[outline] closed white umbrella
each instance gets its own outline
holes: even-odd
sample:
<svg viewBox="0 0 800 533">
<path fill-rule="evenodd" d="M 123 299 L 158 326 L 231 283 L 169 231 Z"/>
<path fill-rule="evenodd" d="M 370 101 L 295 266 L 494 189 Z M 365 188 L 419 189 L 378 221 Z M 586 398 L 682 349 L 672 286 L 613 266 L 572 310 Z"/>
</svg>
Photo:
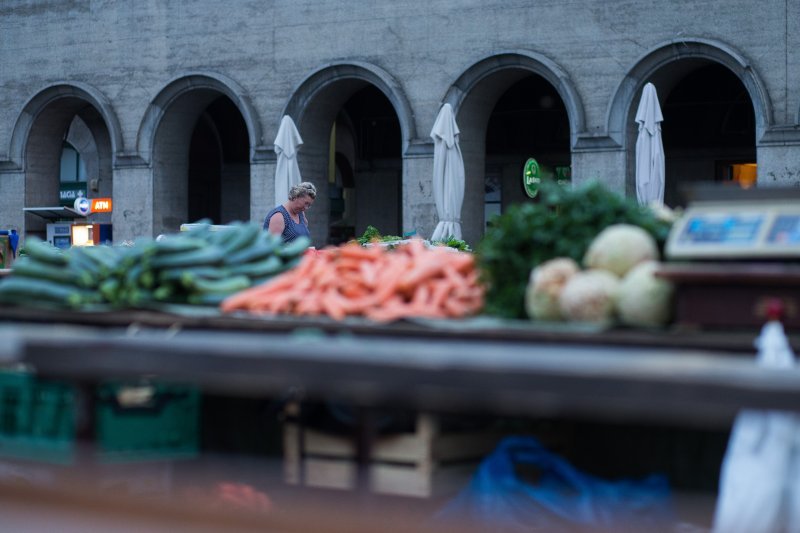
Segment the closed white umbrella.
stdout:
<svg viewBox="0 0 800 533">
<path fill-rule="evenodd" d="M 430 135 L 434 142 L 433 192 L 439 221 L 432 235 L 430 240 L 442 240 L 452 236 L 461 240 L 462 235 L 460 218 L 464 195 L 465 182 L 465 174 L 462 156 L 459 144 L 459 130 L 456 124 L 451 104 L 444 104 L 438 115 Z"/>
<path fill-rule="evenodd" d="M 298 150 L 303 142 L 293 120 L 286 114 L 282 119 L 274 144 L 274 149 L 277 155 L 277 160 L 275 176 L 275 205 L 283 204 L 287 200 L 290 188 L 302 182 L 296 156 Z"/>
<path fill-rule="evenodd" d="M 639 126 L 639 131 L 636 146 L 636 184 L 637 198 L 640 204 L 647 205 L 652 203 L 663 204 L 665 179 L 665 160 L 661 132 L 661 124 L 663 118 L 655 87 L 652 83 L 647 83 L 644 87 L 635 119 Z"/>
<path fill-rule="evenodd" d="M 797 506 L 800 502 L 800 482 L 798 468 L 800 457 L 800 416 L 794 413 L 770 411 L 765 412 L 748 410 L 739 414 L 734 424 L 721 470 L 719 495 L 714 520 L 713 533 L 771 533 L 800 531 L 800 523 Z M 771 320 L 764 327 L 757 341 L 759 350 L 757 361 L 760 366 L 782 369 L 794 366 L 795 359 L 780 322 Z"/>
</svg>

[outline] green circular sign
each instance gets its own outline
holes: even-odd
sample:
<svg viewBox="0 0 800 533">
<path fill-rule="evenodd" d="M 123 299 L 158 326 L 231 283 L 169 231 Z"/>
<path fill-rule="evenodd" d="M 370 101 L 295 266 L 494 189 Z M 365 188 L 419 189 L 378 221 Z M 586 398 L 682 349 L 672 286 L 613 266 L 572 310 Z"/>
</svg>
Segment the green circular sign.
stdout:
<svg viewBox="0 0 800 533">
<path fill-rule="evenodd" d="M 526 194 L 531 198 L 535 198 L 538 194 L 541 181 L 541 171 L 538 163 L 535 159 L 531 158 L 525 162 L 523 173 L 523 183 Z"/>
</svg>

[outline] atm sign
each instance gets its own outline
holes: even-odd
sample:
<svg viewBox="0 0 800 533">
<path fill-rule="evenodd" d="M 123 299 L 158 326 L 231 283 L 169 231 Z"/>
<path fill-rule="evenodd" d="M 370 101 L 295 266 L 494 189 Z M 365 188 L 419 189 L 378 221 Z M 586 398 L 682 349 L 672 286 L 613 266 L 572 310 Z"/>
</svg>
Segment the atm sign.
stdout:
<svg viewBox="0 0 800 533">
<path fill-rule="evenodd" d="M 96 213 L 106 213 L 112 211 L 112 198 L 96 198 L 91 200 L 91 212 Z"/>
</svg>

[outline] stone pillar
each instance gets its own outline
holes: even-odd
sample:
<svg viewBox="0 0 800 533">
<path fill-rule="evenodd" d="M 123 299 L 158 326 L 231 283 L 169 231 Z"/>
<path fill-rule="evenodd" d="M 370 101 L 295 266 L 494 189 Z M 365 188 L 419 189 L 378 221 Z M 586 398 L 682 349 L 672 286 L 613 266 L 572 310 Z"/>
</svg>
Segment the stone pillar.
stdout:
<svg viewBox="0 0 800 533">
<path fill-rule="evenodd" d="M 403 157 L 402 198 L 403 211 L 402 216 L 402 233 L 416 231 L 417 235 L 423 238 L 430 238 L 438 220 L 432 186 L 433 158 L 433 144 L 422 144 L 420 145 L 412 145 Z"/>
<path fill-rule="evenodd" d="M 22 237 L 25 233 L 25 216 L 23 210 L 25 206 L 25 174 L 21 171 L 11 171 L 9 172 L 0 172 L 0 229 L 15 229 Z"/>
<path fill-rule="evenodd" d="M 113 205 L 112 218 L 113 240 L 115 244 L 144 237 L 154 237 L 153 206 L 153 169 L 146 166 L 131 166 L 129 167 L 116 167 L 113 172 Z"/>
<path fill-rule="evenodd" d="M 784 141 L 782 143 L 776 132 L 769 132 L 770 144 L 757 146 L 757 160 L 758 164 L 757 175 L 757 187 L 800 187 L 800 131 L 787 129 L 782 136 Z"/>
<path fill-rule="evenodd" d="M 250 163 L 250 220 L 259 224 L 262 224 L 266 215 L 275 205 L 275 176 L 276 160 L 273 153 L 273 158 L 265 157 Z"/>
<path fill-rule="evenodd" d="M 577 186 L 590 180 L 596 180 L 602 182 L 610 190 L 622 195 L 631 194 L 635 195 L 634 177 L 635 169 L 630 165 L 635 165 L 635 160 L 627 154 L 617 141 L 608 136 L 580 136 L 572 150 L 572 184 Z"/>
</svg>

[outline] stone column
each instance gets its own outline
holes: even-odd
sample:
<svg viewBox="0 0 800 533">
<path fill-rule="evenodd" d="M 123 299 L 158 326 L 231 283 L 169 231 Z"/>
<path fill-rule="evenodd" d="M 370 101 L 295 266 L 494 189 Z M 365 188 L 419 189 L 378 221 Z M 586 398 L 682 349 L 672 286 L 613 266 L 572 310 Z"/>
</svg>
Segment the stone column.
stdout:
<svg viewBox="0 0 800 533">
<path fill-rule="evenodd" d="M 433 158 L 433 143 L 425 144 L 412 144 L 403 156 L 402 197 L 402 232 L 407 233 L 415 231 L 417 235 L 423 238 L 430 238 L 438 220 L 432 186 Z"/>
<path fill-rule="evenodd" d="M 117 166 L 113 171 L 113 201 L 112 220 L 113 240 L 115 244 L 144 237 L 154 237 L 153 206 L 153 171 L 151 167 L 143 166 Z"/>
<path fill-rule="evenodd" d="M 275 177 L 276 159 L 273 151 L 271 158 L 267 152 L 260 158 L 253 160 L 250 165 L 250 221 L 260 224 L 262 224 L 266 215 L 275 205 Z"/>
<path fill-rule="evenodd" d="M 25 206 L 25 174 L 21 171 L 2 171 L 0 174 L 0 230 L 16 229 L 21 236 L 24 236 L 25 230 L 25 216 L 23 210 Z"/>
<path fill-rule="evenodd" d="M 757 177 L 757 187 L 787 186 L 800 187 L 800 129 L 792 126 L 785 127 L 775 127 L 766 132 L 757 146 L 757 160 L 758 164 Z"/>
</svg>

